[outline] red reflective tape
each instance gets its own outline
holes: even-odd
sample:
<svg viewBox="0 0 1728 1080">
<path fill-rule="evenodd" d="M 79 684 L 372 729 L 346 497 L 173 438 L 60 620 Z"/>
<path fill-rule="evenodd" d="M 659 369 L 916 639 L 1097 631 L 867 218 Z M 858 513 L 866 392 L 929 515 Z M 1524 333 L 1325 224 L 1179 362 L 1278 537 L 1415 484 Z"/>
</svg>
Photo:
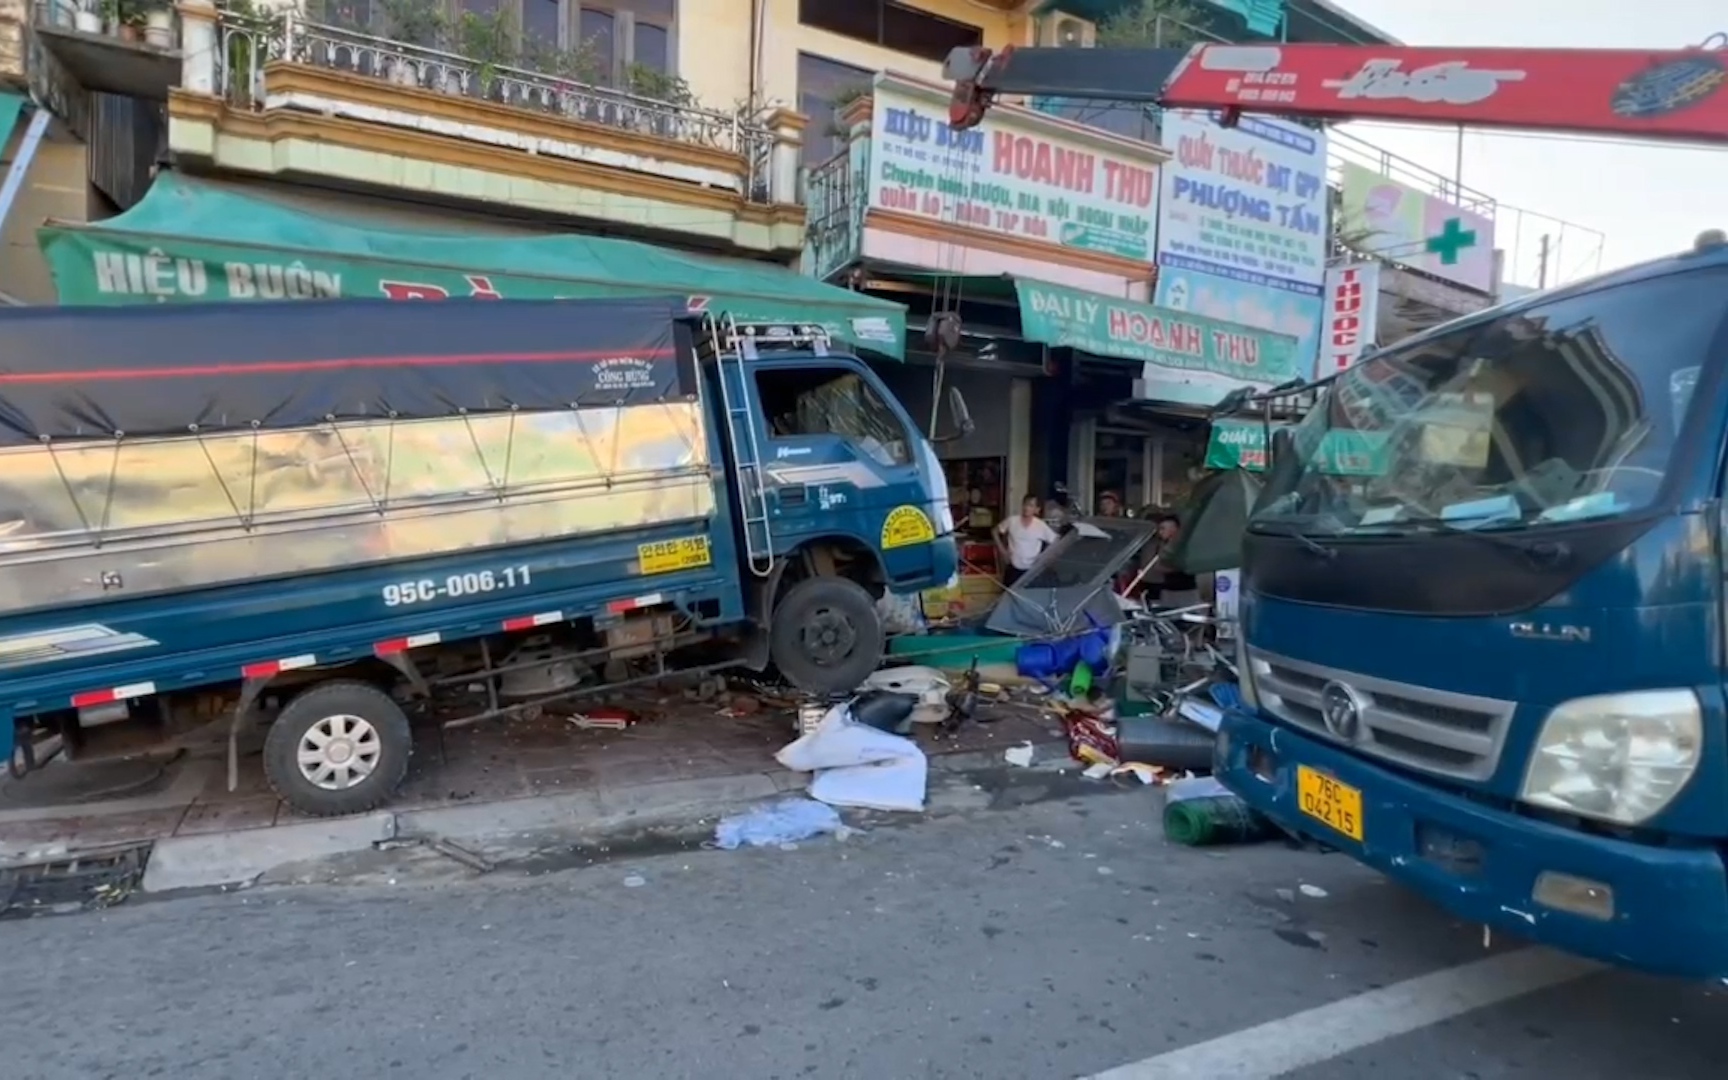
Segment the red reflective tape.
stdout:
<svg viewBox="0 0 1728 1080">
<path fill-rule="evenodd" d="M 242 671 L 243 677 L 250 679 L 268 678 L 282 672 L 315 666 L 317 658 L 311 654 L 304 654 L 298 656 L 259 662 L 243 666 Z"/>
<path fill-rule="evenodd" d="M 550 625 L 563 621 L 563 613 L 559 611 L 538 613 L 534 615 L 504 620 L 502 624 L 504 630 L 508 632 Z"/>
<path fill-rule="evenodd" d="M 416 648 L 441 642 L 441 634 L 434 632 L 381 641 L 374 645 L 375 655 L 389 655 L 403 652 Z"/>
<path fill-rule="evenodd" d="M 641 608 L 655 606 L 666 601 L 662 594 L 650 594 L 645 596 L 608 603 L 607 610 L 609 614 L 620 614 Z"/>
<path fill-rule="evenodd" d="M 79 708 L 152 695 L 157 691 L 154 682 L 143 682 L 73 695 L 71 699 L 72 706 Z"/>
</svg>

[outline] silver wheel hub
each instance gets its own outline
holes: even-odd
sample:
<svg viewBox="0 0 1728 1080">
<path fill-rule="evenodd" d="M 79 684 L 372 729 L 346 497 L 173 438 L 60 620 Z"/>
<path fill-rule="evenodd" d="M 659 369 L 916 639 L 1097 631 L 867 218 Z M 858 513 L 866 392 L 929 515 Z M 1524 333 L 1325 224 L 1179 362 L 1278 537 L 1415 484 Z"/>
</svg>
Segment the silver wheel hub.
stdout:
<svg viewBox="0 0 1728 1080">
<path fill-rule="evenodd" d="M 348 789 L 364 781 L 375 769 L 382 755 L 382 744 L 376 728 L 364 718 L 347 714 L 337 714 L 322 719 L 311 725 L 302 736 L 297 751 L 297 764 L 304 778 L 323 790 L 336 791 Z"/>
</svg>

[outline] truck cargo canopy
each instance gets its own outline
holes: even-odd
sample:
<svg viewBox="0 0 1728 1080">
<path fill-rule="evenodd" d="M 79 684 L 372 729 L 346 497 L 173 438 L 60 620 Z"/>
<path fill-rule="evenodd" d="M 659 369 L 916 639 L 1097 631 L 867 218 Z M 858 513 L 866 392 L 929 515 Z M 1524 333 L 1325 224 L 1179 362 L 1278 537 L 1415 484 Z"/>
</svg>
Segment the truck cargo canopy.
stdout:
<svg viewBox="0 0 1728 1080">
<path fill-rule="evenodd" d="M 376 226 L 313 213 L 172 173 L 162 173 L 140 203 L 115 218 L 88 225 L 52 222 L 38 233 L 62 304 L 121 304 L 225 300 L 355 298 L 430 299 L 468 296 L 511 299 L 587 298 L 679 294 L 699 309 L 728 311 L 740 320 L 821 324 L 838 340 L 902 360 L 906 310 L 898 304 L 828 285 L 778 265 L 692 254 L 629 240 L 570 234 L 543 236 L 475 236 Z"/>
<path fill-rule="evenodd" d="M 411 308 L 381 300 L 336 300 L 314 306 L 295 303 L 170 305 L 110 309 L 42 307 L 0 309 L 0 445 L 36 444 L 42 440 L 134 437 L 302 427 L 334 420 L 405 420 L 522 411 L 645 405 L 690 399 L 696 392 L 689 336 L 674 332 L 686 304 L 681 295 L 607 300 L 531 301 L 514 304 L 506 317 L 495 303 L 466 300 Z"/>
</svg>

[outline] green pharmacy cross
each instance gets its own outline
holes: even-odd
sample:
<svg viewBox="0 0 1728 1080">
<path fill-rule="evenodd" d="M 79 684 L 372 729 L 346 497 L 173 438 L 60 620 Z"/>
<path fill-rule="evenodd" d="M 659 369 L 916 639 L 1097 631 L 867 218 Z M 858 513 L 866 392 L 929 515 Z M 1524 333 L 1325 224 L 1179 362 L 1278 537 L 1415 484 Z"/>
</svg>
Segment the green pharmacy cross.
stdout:
<svg viewBox="0 0 1728 1080">
<path fill-rule="evenodd" d="M 1454 217 L 1446 220 L 1439 234 L 1425 239 L 1425 247 L 1427 252 L 1438 255 L 1443 265 L 1456 265 L 1459 260 L 1459 254 L 1463 249 L 1475 246 L 1477 242 L 1476 231 L 1463 229 L 1461 219 Z"/>
</svg>

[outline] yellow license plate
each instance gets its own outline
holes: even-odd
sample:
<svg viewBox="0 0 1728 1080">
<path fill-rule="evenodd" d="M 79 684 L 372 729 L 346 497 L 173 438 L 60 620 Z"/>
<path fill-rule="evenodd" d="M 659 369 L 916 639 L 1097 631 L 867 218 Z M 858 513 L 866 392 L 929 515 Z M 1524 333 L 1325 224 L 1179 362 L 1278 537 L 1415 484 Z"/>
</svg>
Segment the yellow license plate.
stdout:
<svg viewBox="0 0 1728 1080">
<path fill-rule="evenodd" d="M 638 558 L 640 573 L 646 575 L 659 574 L 711 565 L 711 553 L 708 537 L 689 537 L 639 545 Z"/>
<path fill-rule="evenodd" d="M 1362 794 L 1359 790 L 1344 784 L 1314 769 L 1298 765 L 1297 780 L 1299 808 L 1304 814 L 1325 824 L 1334 830 L 1358 842 L 1363 840 Z"/>
</svg>

